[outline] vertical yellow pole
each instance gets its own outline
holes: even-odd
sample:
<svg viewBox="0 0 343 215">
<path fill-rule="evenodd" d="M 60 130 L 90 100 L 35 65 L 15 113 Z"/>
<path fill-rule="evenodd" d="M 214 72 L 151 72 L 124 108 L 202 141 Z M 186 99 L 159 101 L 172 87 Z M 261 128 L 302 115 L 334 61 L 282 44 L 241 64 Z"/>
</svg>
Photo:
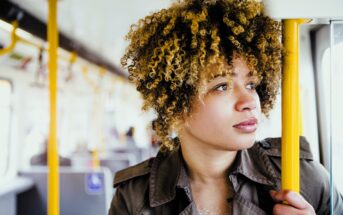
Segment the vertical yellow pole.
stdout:
<svg viewBox="0 0 343 215">
<path fill-rule="evenodd" d="M 95 170 L 100 168 L 100 162 L 98 149 L 96 147 L 92 153 L 92 169 Z"/>
<path fill-rule="evenodd" d="M 57 56 L 58 40 L 57 17 L 57 0 L 49 0 L 48 32 L 49 52 L 49 77 L 50 99 L 50 128 L 48 150 L 48 184 L 47 182 L 48 190 L 48 215 L 59 215 L 59 160 L 58 156 L 57 133 Z"/>
<path fill-rule="evenodd" d="M 299 87 L 298 60 L 298 24 L 297 20 L 284 20 L 284 44 L 286 51 L 284 58 L 283 76 L 282 85 L 282 145 L 281 149 L 282 153 L 282 190 L 291 190 L 299 192 L 300 188 L 299 165 L 299 124 L 298 120 L 299 114 L 299 97 L 298 93 Z"/>
<path fill-rule="evenodd" d="M 299 135 L 301 131 L 299 107 L 299 73 L 298 69 L 299 29 L 299 25 L 307 20 L 299 19 L 283 20 L 284 28 L 283 36 L 284 40 L 284 46 L 286 50 L 286 53 L 284 57 L 282 87 L 282 148 L 281 146 L 282 154 L 282 172 L 281 176 L 282 182 L 282 190 L 292 190 L 296 192 L 300 192 L 300 179 L 299 156 Z"/>
</svg>

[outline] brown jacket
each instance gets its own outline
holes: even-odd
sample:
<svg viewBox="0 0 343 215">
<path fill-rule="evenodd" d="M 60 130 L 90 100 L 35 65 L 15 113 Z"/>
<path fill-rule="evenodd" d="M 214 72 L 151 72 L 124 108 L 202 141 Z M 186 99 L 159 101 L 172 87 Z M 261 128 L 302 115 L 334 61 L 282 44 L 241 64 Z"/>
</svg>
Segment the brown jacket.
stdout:
<svg viewBox="0 0 343 215">
<path fill-rule="evenodd" d="M 109 215 L 124 215 L 128 214 L 133 215 L 194 215 L 198 214 L 193 200 L 187 175 L 184 162 L 182 158 L 180 149 L 169 153 L 159 153 L 156 157 L 119 172 L 115 175 L 114 185 L 117 189 L 109 211 Z M 272 210 L 274 203 L 269 194 L 270 189 L 280 189 L 280 169 L 281 165 L 280 154 L 280 138 L 270 138 L 255 143 L 253 147 L 239 152 L 232 169 L 229 173 L 229 179 L 228 183 L 231 183 L 234 191 L 234 198 L 227 201 L 232 201 L 232 214 L 244 214 L 255 215 L 272 214 Z M 303 196 L 314 208 L 317 214 L 330 214 L 330 183 L 329 176 L 323 167 L 318 163 L 314 161 L 308 143 L 304 138 L 300 138 L 301 192 Z M 343 206 L 341 194 L 334 188 L 333 202 L 334 214 L 343 214 Z"/>
</svg>

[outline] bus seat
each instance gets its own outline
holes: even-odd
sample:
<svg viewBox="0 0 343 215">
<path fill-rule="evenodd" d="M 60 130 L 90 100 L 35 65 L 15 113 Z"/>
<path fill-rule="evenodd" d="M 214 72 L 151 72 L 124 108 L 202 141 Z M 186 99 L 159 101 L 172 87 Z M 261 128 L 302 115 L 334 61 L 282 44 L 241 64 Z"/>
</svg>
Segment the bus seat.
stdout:
<svg viewBox="0 0 343 215">
<path fill-rule="evenodd" d="M 21 193 L 26 191 L 33 187 L 34 183 L 31 179 L 20 177 L 16 177 L 5 181 L 4 182 L 0 184 L 0 214 L 13 215 L 17 214 L 16 209 L 16 196 Z"/>
<path fill-rule="evenodd" d="M 108 211 L 113 192 L 112 183 L 112 174 L 108 168 L 101 168 L 97 170 L 85 169 L 74 169 L 66 167 L 60 167 L 60 215 L 70 215 L 81 214 L 86 215 L 101 214 L 106 215 Z M 48 169 L 45 167 L 39 167 L 21 171 L 20 176 L 31 178 L 36 185 L 31 189 L 18 195 L 17 203 L 18 207 L 17 209 L 18 215 L 43 215 L 47 214 L 47 173 Z"/>
</svg>

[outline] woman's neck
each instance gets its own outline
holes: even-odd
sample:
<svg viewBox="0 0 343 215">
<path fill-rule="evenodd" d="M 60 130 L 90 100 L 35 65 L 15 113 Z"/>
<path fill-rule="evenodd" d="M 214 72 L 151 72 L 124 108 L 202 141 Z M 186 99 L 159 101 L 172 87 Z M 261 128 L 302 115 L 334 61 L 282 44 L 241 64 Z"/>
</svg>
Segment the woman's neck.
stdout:
<svg viewBox="0 0 343 215">
<path fill-rule="evenodd" d="M 182 155 L 184 159 L 186 164 L 189 177 L 191 182 L 206 184 L 216 182 L 225 182 L 227 179 L 227 172 L 231 167 L 237 155 L 237 151 L 226 151 L 218 149 L 191 137 L 183 136 L 183 138 L 180 138 L 181 142 Z"/>
</svg>

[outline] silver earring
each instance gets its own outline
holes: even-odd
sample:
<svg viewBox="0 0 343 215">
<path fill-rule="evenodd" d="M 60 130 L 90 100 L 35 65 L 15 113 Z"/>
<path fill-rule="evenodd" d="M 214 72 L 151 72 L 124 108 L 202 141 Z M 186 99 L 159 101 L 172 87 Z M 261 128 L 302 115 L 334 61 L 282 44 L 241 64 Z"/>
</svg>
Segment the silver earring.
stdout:
<svg viewBox="0 0 343 215">
<path fill-rule="evenodd" d="M 175 130 L 172 130 L 169 135 L 171 139 L 174 139 L 178 136 Z"/>
</svg>

